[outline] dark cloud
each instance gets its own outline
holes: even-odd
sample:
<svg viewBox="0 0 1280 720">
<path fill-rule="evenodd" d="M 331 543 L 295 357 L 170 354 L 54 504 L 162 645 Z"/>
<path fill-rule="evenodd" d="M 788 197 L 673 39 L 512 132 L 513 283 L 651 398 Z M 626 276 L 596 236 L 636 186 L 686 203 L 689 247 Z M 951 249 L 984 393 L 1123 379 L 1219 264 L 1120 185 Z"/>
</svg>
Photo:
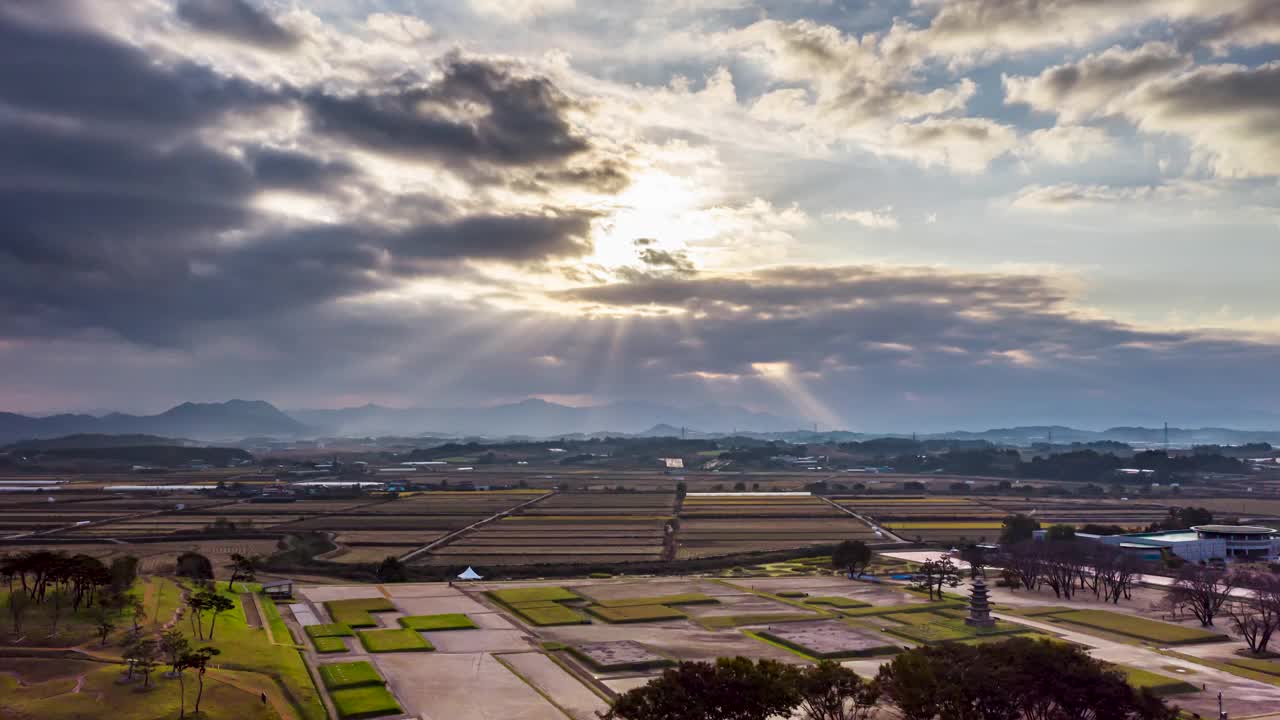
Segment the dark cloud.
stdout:
<svg viewBox="0 0 1280 720">
<path fill-rule="evenodd" d="M 640 261 L 647 265 L 661 269 L 667 269 L 678 274 L 692 274 L 696 272 L 696 268 L 685 251 L 667 251 L 646 247 L 640 251 L 639 256 Z"/>
<path fill-rule="evenodd" d="M 293 48 L 301 41 L 295 34 L 282 26 L 266 13 L 250 4 L 247 0 L 179 0 L 176 10 L 179 18 L 199 31 L 228 38 L 242 43 L 280 50 Z"/>
<path fill-rule="evenodd" d="M 1190 64 L 1190 58 L 1168 43 L 1152 42 L 1132 50 L 1116 47 L 1086 57 L 1078 62 L 1053 66 L 1032 78 L 1006 77 L 1004 81 L 1010 102 L 1024 103 L 1048 112 L 1059 112 L 1072 116 L 1082 116 L 1105 109 L 1109 103 L 1149 80 L 1163 76 Z"/>
<path fill-rule="evenodd" d="M 246 156 L 257 180 L 264 185 L 281 188 L 309 191 L 325 191 L 354 178 L 359 173 L 354 165 L 344 160 L 327 160 L 296 151 L 264 147 L 247 149 Z"/>
<path fill-rule="evenodd" d="M 304 99 L 314 129 L 405 160 L 443 161 L 464 167 L 476 163 L 519 166 L 567 160 L 589 149 L 588 141 L 574 131 L 565 116 L 574 103 L 546 78 L 517 76 L 511 68 L 452 55 L 441 61 L 441 77 L 434 82 L 343 96 L 317 92 L 308 93 Z"/>
</svg>

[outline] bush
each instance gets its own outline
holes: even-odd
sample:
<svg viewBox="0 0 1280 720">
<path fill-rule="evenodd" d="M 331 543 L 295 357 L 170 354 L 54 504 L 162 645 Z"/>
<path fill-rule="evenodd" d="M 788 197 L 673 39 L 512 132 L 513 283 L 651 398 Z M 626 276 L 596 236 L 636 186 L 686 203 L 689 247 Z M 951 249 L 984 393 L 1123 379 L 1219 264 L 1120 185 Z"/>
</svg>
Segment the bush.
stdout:
<svg viewBox="0 0 1280 720">
<path fill-rule="evenodd" d="M 333 663 L 319 666 L 319 672 L 326 689 L 337 689 L 370 685 L 384 685 L 385 681 L 368 661 L 357 661 L 355 662 Z"/>
<path fill-rule="evenodd" d="M 478 626 L 465 614 L 457 613 L 445 614 L 401 617 L 398 623 L 404 628 L 416 631 L 435 631 L 473 629 Z"/>
<path fill-rule="evenodd" d="M 416 631 L 404 629 L 383 629 L 381 630 L 363 630 L 358 632 L 358 636 L 362 644 L 367 651 L 372 653 L 430 651 L 434 650 L 434 646 Z"/>
<path fill-rule="evenodd" d="M 403 714 L 403 710 L 385 686 L 366 686 L 332 691 L 330 695 L 340 718 L 344 720 L 356 720 L 391 715 Z"/>
</svg>

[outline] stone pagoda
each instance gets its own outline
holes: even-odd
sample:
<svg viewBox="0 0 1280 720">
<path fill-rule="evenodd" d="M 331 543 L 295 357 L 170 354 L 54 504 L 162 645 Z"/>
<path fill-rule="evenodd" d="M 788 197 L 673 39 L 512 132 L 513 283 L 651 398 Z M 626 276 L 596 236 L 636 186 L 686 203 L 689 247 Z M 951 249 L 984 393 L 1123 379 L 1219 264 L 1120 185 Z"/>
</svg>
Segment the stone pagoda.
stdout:
<svg viewBox="0 0 1280 720">
<path fill-rule="evenodd" d="M 992 627 L 996 624 L 996 620 L 990 616 L 990 607 L 987 588 L 985 583 L 984 574 L 979 573 L 973 581 L 971 589 L 971 595 L 969 605 L 969 615 L 965 620 L 965 624 L 976 627 Z"/>
</svg>

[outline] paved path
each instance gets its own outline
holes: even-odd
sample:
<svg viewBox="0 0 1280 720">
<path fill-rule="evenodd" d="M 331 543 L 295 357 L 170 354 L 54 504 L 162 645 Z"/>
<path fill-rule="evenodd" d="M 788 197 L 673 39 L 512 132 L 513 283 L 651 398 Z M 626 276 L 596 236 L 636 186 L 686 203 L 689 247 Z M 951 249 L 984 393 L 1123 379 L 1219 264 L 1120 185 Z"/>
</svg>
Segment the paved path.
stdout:
<svg viewBox="0 0 1280 720">
<path fill-rule="evenodd" d="M 540 502 L 558 493 L 553 490 L 515 507 L 502 511 L 473 524 L 450 533 L 404 555 L 398 559 L 402 562 L 407 562 L 420 555 L 427 553 L 436 548 L 446 545 L 469 532 L 485 525 L 516 513 L 521 510 Z"/>
</svg>

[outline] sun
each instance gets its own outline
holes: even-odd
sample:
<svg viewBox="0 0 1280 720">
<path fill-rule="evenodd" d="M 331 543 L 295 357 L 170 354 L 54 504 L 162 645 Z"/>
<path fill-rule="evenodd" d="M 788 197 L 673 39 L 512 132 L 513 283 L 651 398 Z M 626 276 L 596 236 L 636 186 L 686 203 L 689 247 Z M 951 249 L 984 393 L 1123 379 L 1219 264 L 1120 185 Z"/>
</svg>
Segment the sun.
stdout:
<svg viewBox="0 0 1280 720">
<path fill-rule="evenodd" d="M 608 205 L 609 215 L 599 224 L 594 240 L 595 251 L 587 260 L 611 268 L 637 265 L 639 261 L 636 241 L 640 239 L 652 240 L 648 247 L 667 250 L 677 250 L 716 234 L 716 229 L 702 210 L 706 192 L 690 179 L 658 171 L 650 171 L 636 177 L 628 188 Z"/>
</svg>

